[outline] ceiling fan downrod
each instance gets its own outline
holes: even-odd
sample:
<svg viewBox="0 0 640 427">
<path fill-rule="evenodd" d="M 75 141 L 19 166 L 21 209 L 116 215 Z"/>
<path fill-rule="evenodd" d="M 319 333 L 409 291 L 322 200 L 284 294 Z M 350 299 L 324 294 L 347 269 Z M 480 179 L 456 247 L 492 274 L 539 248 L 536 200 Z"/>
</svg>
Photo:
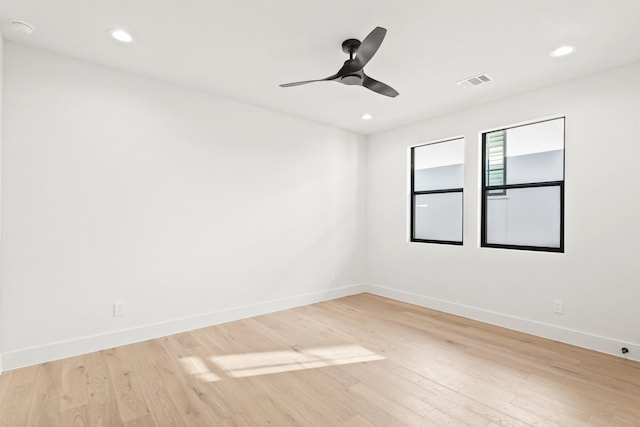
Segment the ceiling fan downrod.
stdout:
<svg viewBox="0 0 640 427">
<path fill-rule="evenodd" d="M 354 60 L 354 56 L 357 52 L 359 47 L 360 47 L 361 43 L 359 40 L 355 39 L 346 39 L 342 44 L 342 48 L 343 52 L 349 54 L 350 58 L 350 60 Z"/>
</svg>

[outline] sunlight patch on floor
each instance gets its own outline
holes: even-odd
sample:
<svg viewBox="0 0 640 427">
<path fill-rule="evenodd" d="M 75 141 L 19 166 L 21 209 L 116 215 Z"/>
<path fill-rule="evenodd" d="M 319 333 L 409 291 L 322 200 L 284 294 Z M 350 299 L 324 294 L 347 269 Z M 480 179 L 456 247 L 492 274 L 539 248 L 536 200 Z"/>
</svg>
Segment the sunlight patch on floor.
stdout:
<svg viewBox="0 0 640 427">
<path fill-rule="evenodd" d="M 318 368 L 381 360 L 385 358 L 357 345 L 342 345 L 334 346 L 283 350 L 279 351 L 236 354 L 210 357 L 210 361 L 230 376 L 236 378 Z"/>
<path fill-rule="evenodd" d="M 179 359 L 182 365 L 185 372 L 203 382 L 215 382 L 220 380 L 220 377 L 209 370 L 204 362 L 201 358 L 197 357 L 183 357 Z"/>
</svg>

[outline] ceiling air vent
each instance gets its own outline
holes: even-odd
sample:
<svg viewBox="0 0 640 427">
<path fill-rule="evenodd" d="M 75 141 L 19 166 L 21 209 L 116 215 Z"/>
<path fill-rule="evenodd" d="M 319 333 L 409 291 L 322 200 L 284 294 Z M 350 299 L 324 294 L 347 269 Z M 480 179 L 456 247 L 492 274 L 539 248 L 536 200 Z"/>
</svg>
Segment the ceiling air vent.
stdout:
<svg viewBox="0 0 640 427">
<path fill-rule="evenodd" d="M 468 88 L 477 86 L 485 84 L 494 80 L 486 74 L 481 74 L 476 76 L 462 80 L 457 82 L 457 84 L 463 87 Z"/>
</svg>

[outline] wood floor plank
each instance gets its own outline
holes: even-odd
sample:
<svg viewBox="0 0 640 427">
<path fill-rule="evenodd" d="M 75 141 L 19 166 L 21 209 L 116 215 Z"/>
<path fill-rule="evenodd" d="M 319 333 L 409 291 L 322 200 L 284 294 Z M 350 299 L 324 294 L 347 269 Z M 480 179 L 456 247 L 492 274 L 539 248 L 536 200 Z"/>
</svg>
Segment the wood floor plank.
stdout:
<svg viewBox="0 0 640 427">
<path fill-rule="evenodd" d="M 123 424 L 123 427 L 155 427 L 156 425 L 153 420 L 150 414 L 148 414 L 143 416 L 129 421 Z M 159 426 L 167 425 L 168 426 L 172 426 L 175 424 L 156 424 Z M 112 424 L 115 425 L 117 424 Z"/>
<path fill-rule="evenodd" d="M 389 395 L 373 388 L 363 383 L 357 383 L 349 388 L 349 391 L 353 393 L 359 399 L 365 400 L 380 408 L 392 417 L 390 425 L 400 424 L 403 425 L 427 425 L 424 416 L 413 411 L 406 406 L 399 403 Z M 370 420 L 375 423 L 378 420 Z M 367 417 L 366 413 L 364 416 Z"/>
<path fill-rule="evenodd" d="M 10 387 L 18 387 L 24 385 L 34 384 L 36 379 L 39 366 L 35 365 L 33 366 L 29 366 L 19 370 L 16 370 L 12 373 L 10 381 Z"/>
<path fill-rule="evenodd" d="M 77 427 L 90 427 L 91 423 L 89 417 L 87 405 L 75 407 L 62 411 L 60 415 L 60 426 Z"/>
<path fill-rule="evenodd" d="M 348 403 L 348 390 L 330 376 L 326 375 L 322 369 L 310 369 L 312 370 L 291 371 L 287 376 L 280 376 L 272 373 L 273 380 L 256 384 L 264 391 L 264 396 L 282 396 L 278 400 L 278 404 L 290 418 L 299 420 L 312 419 L 327 419 L 334 420 L 340 424 L 353 416 L 353 410 Z M 307 386 L 311 383 L 316 384 L 313 390 Z M 331 401 L 331 405 L 326 404 Z"/>
<path fill-rule="evenodd" d="M 372 423 L 364 417 L 360 415 L 355 415 L 349 419 L 345 422 L 344 427 L 377 427 Z"/>
<path fill-rule="evenodd" d="M 86 370 L 84 364 L 85 356 L 78 356 L 64 359 L 62 367 L 62 375 L 60 395 L 60 410 L 61 412 L 87 405 L 88 401 L 88 395 L 86 387 Z"/>
<path fill-rule="evenodd" d="M 288 408 L 281 404 L 277 405 L 274 400 L 268 397 L 260 398 L 256 403 L 257 407 L 256 415 L 253 416 L 254 419 L 259 418 L 259 425 L 269 426 L 290 425 L 300 425 L 296 424 L 300 418 L 298 418 L 298 414 L 295 414 Z"/>
<path fill-rule="evenodd" d="M 188 426 L 209 426 L 218 424 L 210 418 L 207 410 L 195 391 L 191 388 L 183 381 L 179 377 L 175 376 L 173 371 L 162 366 L 156 366 L 154 375 L 160 378 L 167 390 L 180 416 Z"/>
<path fill-rule="evenodd" d="M 152 368 L 144 371 L 148 379 L 141 384 L 142 395 L 147 405 L 153 409 L 149 415 L 150 419 L 158 426 L 169 425 L 178 427 L 187 425 L 181 416 L 172 399 L 161 378 L 158 378 Z M 145 416 L 136 419 L 145 418 Z"/>
<path fill-rule="evenodd" d="M 640 363 L 625 360 L 373 295 L 362 294 L 255 317 L 3 373 L 0 377 L 0 426 L 184 426 L 423 426 L 640 426 Z"/>
<path fill-rule="evenodd" d="M 36 427 L 41 426 L 58 425 L 60 421 L 60 400 L 61 391 L 60 387 L 62 376 L 62 364 L 58 362 L 40 364 L 34 386 L 34 394 L 27 422 L 27 426 L 31 426 Z"/>
<path fill-rule="evenodd" d="M 201 345 L 194 335 L 190 332 L 185 332 L 183 333 L 174 335 L 167 337 L 164 341 L 169 343 L 172 347 L 178 351 L 185 350 Z"/>
<path fill-rule="evenodd" d="M 7 372 L 4 372 L 0 374 L 0 402 L 3 402 L 6 395 L 10 386 L 11 379 L 12 375 L 11 371 Z"/>
<path fill-rule="evenodd" d="M 125 422 L 139 418 L 149 413 L 148 409 L 141 391 L 140 382 L 144 377 L 141 373 L 132 371 L 132 362 L 123 358 L 124 348 L 116 348 L 104 352 L 114 389 L 114 394 L 117 405 L 120 421 Z"/>
<path fill-rule="evenodd" d="M 119 425 L 121 422 L 115 397 L 114 389 L 104 352 L 104 350 L 86 355 L 85 360 L 88 400 L 87 408 L 92 427 L 106 427 Z"/>
<path fill-rule="evenodd" d="M 27 384 L 9 388 L 5 397 L 0 407 L 0 426 L 22 426 L 27 425 L 29 414 L 34 393 L 34 384 Z"/>
</svg>

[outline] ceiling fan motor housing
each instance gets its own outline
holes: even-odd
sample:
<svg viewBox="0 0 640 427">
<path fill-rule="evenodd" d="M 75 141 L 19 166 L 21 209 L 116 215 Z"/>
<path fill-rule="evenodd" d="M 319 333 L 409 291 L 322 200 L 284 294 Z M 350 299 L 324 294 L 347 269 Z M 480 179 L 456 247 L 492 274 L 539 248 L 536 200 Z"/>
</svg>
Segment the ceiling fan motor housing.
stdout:
<svg viewBox="0 0 640 427">
<path fill-rule="evenodd" d="M 361 44 L 360 40 L 354 39 L 346 39 L 342 44 L 342 48 L 343 52 L 352 55 L 356 53 Z"/>
<path fill-rule="evenodd" d="M 363 77 L 357 74 L 350 74 L 341 78 L 340 82 L 347 85 L 361 85 L 362 83 Z"/>
</svg>

